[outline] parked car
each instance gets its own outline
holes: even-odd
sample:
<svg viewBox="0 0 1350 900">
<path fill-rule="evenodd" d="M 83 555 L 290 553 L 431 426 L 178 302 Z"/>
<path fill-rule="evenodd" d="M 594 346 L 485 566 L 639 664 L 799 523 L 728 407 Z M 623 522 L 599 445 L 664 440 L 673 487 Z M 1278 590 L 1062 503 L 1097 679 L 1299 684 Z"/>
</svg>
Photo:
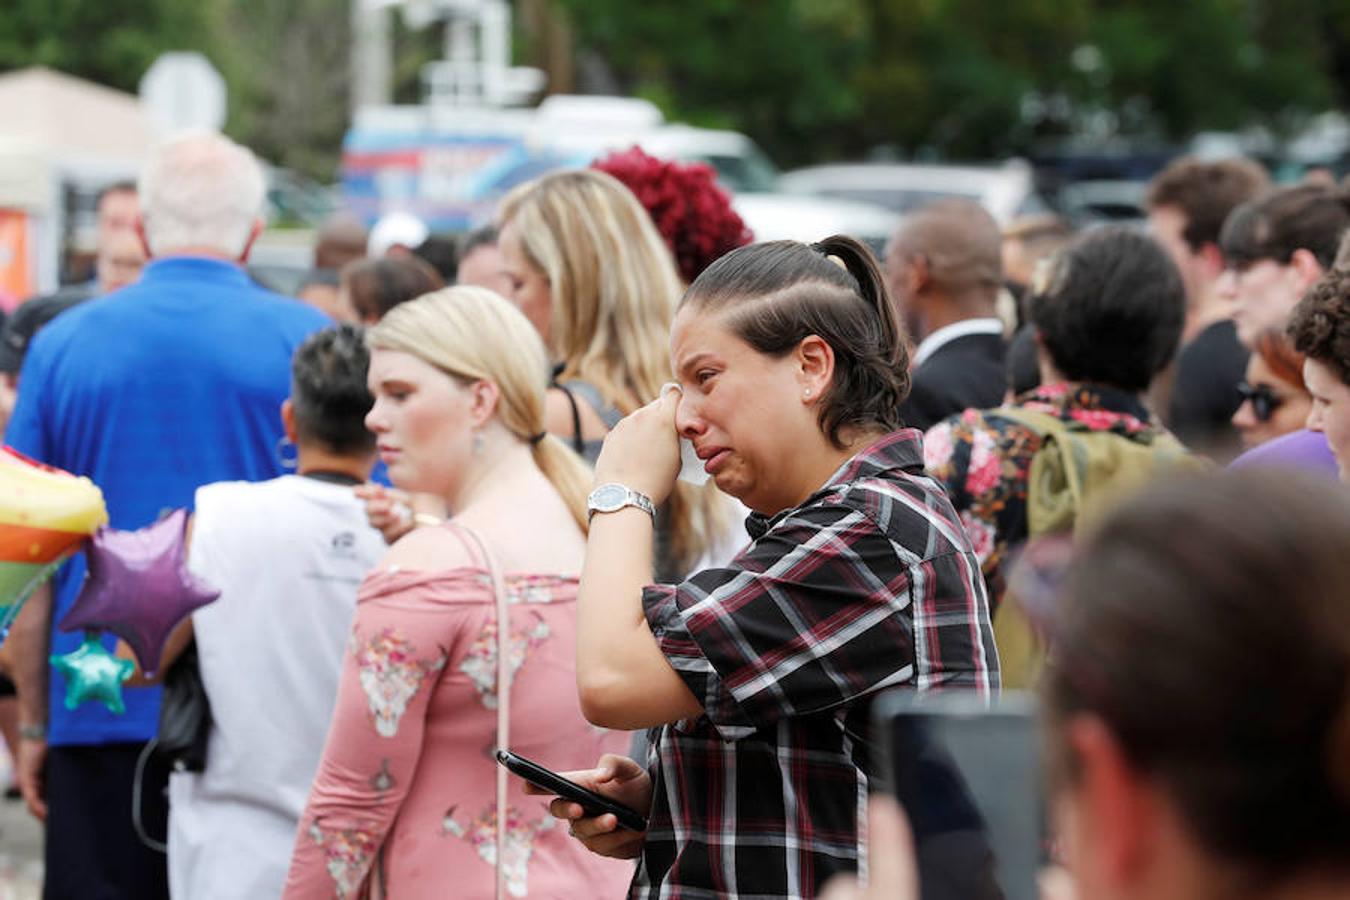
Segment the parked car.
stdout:
<svg viewBox="0 0 1350 900">
<path fill-rule="evenodd" d="M 1147 182 L 1141 181 L 1101 179 L 1074 182 L 1061 187 L 1057 204 L 1065 219 L 1079 227 L 1110 223 L 1130 224 L 1143 221 L 1147 216 L 1146 204 Z"/>
<path fill-rule="evenodd" d="M 1023 161 L 1014 160 L 999 166 L 977 166 L 934 164 L 864 163 L 827 164 L 790 171 L 780 176 L 778 189 L 792 193 L 874 204 L 901 215 L 932 201 L 949 198 L 966 198 L 980 202 L 1001 225 L 1019 216 L 1050 211 L 1035 191 L 1032 168 Z"/>
<path fill-rule="evenodd" d="M 582 166 L 607 153 L 636 146 L 657 157 L 710 164 L 757 239 L 818 240 L 834 233 L 848 233 L 876 247 L 883 245 L 898 218 L 893 212 L 855 200 L 782 194 L 775 165 L 748 136 L 741 133 L 665 122 L 656 106 L 635 98 L 560 95 L 548 98 L 536 109 L 474 109 L 440 110 L 411 107 L 379 107 L 360 110 L 344 144 L 342 196 L 346 206 L 369 222 L 392 208 L 417 214 L 435 231 L 458 232 L 490 219 L 500 198 L 515 185 L 561 167 Z"/>
</svg>

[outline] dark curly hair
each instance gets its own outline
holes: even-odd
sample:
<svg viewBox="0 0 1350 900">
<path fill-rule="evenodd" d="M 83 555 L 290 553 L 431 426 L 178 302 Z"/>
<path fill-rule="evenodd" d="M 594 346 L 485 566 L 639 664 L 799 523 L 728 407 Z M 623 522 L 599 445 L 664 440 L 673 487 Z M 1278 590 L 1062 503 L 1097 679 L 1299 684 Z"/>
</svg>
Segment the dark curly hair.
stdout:
<svg viewBox="0 0 1350 900">
<path fill-rule="evenodd" d="M 1350 384 L 1350 270 L 1337 268 L 1329 271 L 1308 290 L 1293 310 L 1287 332 L 1297 351 L 1332 368 L 1345 384 Z"/>
<path fill-rule="evenodd" d="M 626 151 L 613 153 L 593 163 L 591 167 L 611 175 L 629 188 L 649 214 L 676 261 L 682 280 L 688 285 L 714 261 L 730 251 L 750 243 L 754 237 L 731 205 L 730 196 L 716 184 L 716 173 L 710 166 L 662 160 L 634 147 Z"/>
<path fill-rule="evenodd" d="M 730 330 L 759 352 L 778 358 L 792 351 L 808 336 L 817 335 L 828 343 L 835 356 L 835 379 L 820 403 L 819 421 L 822 430 L 836 447 L 843 448 L 841 430 L 846 427 L 879 428 L 890 432 L 902 427 L 898 408 L 910 391 L 909 360 L 902 327 L 872 251 L 854 238 L 836 235 L 811 245 L 790 241 L 766 242 L 735 250 L 713 263 L 689 288 L 680 305 L 711 311 L 727 310 Z"/>
</svg>

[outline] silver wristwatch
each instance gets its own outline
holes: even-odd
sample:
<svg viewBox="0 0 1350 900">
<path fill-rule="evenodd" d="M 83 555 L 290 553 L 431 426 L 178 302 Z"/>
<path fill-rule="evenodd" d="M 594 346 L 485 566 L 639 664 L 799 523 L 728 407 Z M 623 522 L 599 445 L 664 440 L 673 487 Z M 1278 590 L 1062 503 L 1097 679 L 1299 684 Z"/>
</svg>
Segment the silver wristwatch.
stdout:
<svg viewBox="0 0 1350 900">
<path fill-rule="evenodd" d="M 587 500 L 588 512 L 588 521 L 596 512 L 603 513 L 614 512 L 629 506 L 637 507 L 655 518 L 656 510 L 650 498 L 621 484 L 615 483 L 607 483 L 599 486 L 590 493 Z"/>
</svg>

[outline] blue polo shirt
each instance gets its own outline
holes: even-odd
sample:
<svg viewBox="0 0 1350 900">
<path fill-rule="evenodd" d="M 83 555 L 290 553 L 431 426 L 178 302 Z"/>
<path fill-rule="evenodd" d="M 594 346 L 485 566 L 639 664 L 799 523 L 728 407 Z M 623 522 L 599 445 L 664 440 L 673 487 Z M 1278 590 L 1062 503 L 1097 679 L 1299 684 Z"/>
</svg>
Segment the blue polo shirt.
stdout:
<svg viewBox="0 0 1350 900">
<path fill-rule="evenodd" d="M 18 401 L 5 436 L 10 446 L 40 461 L 90 478 L 102 489 L 113 528 L 136 529 L 152 523 L 167 509 L 192 506 L 195 489 L 214 481 L 270 479 L 282 474 L 276 446 L 283 436 L 279 410 L 289 391 L 291 355 L 307 335 L 332 323 L 324 315 L 298 301 L 260 289 L 238 265 L 203 257 L 173 257 L 151 262 L 135 284 L 65 312 L 40 332 L 29 349 L 21 373 Z M 157 732 L 159 689 L 125 688 L 126 714 L 113 716 L 101 703 L 87 703 L 70 712 L 64 708 L 65 680 L 54 670 L 50 672 L 49 743 L 55 746 L 146 740 Z M 66 653 L 79 645 L 82 634 L 60 632 L 56 624 L 73 603 L 85 573 L 84 554 L 78 554 L 55 575 L 52 653 Z"/>
</svg>

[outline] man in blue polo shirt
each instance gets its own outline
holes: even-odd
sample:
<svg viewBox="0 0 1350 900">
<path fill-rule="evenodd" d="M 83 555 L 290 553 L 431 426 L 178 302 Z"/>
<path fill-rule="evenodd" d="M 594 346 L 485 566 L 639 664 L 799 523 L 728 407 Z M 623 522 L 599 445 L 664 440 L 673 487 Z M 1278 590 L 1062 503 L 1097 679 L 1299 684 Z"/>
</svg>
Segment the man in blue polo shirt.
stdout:
<svg viewBox="0 0 1350 900">
<path fill-rule="evenodd" d="M 324 316 L 299 302 L 260 290 L 240 268 L 261 228 L 265 180 L 250 151 L 214 133 L 180 138 L 157 148 L 140 179 L 141 214 L 138 227 L 152 260 L 138 283 L 64 313 L 36 337 L 22 367 L 17 404 L 5 438 L 14 448 L 46 463 L 89 477 L 103 490 L 113 528 L 134 529 L 150 524 L 165 510 L 190 506 L 197 486 L 220 480 L 263 480 L 282 474 L 277 449 L 283 433 L 278 409 L 288 393 L 290 356 L 306 335 L 328 324 Z M 167 898 L 164 857 L 141 843 L 133 826 L 133 783 L 141 751 L 157 729 L 159 689 L 127 689 L 125 715 L 113 715 L 97 703 L 64 709 L 65 679 L 48 668 L 48 654 L 73 650 L 81 637 L 53 627 L 75 600 L 86 566 L 78 555 L 29 604 L 11 636 L 21 711 L 20 785 L 31 810 L 47 821 L 45 897 Z M 144 829 L 158 839 L 164 834 L 166 773 L 151 765 L 142 776 L 138 800 Z"/>
</svg>

